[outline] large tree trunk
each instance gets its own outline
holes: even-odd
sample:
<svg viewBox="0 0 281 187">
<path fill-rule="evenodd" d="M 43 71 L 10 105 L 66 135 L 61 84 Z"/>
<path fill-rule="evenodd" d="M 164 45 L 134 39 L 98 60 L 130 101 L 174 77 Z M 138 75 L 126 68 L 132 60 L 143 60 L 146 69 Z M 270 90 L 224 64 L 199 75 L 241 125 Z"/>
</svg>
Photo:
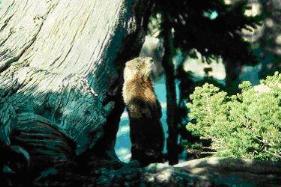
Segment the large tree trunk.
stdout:
<svg viewBox="0 0 281 187">
<path fill-rule="evenodd" d="M 112 150 L 118 125 L 119 117 L 123 109 L 121 93 L 122 78 L 121 74 L 125 62 L 139 53 L 144 37 L 147 21 L 146 15 L 150 13 L 150 1 L 142 0 L 71 0 L 4 0 L 1 5 L 0 14 L 0 135 L 1 147 L 11 147 L 17 144 L 32 146 L 48 146 L 55 140 L 57 144 L 56 150 L 65 145 L 62 141 L 69 141 L 76 145 L 76 154 L 80 154 L 91 148 L 96 148 L 98 152 Z M 43 138 L 47 143 L 38 145 L 35 139 Z M 46 131 L 50 134 L 42 136 Z M 47 129 L 44 133 L 42 129 Z"/>
</svg>

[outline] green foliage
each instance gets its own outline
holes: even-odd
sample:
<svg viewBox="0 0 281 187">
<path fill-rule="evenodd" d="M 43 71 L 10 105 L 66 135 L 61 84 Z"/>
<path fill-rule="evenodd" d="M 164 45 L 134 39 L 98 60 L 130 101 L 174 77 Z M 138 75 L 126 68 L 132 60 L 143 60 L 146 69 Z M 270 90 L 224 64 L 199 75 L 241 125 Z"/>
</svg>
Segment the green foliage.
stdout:
<svg viewBox="0 0 281 187">
<path fill-rule="evenodd" d="M 248 82 L 244 82 L 239 86 L 241 93 L 229 97 L 227 93 L 210 84 L 206 84 L 201 87 L 197 87 L 191 97 L 191 103 L 189 104 L 190 112 L 189 117 L 192 121 L 187 125 L 187 129 L 196 135 L 207 138 L 211 138 L 213 142 L 212 147 L 217 150 L 217 154 L 222 156 L 257 159 L 264 160 L 281 160 L 281 77 L 281 73 L 277 73 L 273 76 L 268 77 L 262 81 L 260 85 L 254 87 Z"/>
<path fill-rule="evenodd" d="M 204 56 L 211 58 L 218 56 L 236 61 L 241 61 L 247 63 L 255 63 L 256 59 L 251 50 L 249 43 L 242 38 L 241 31 L 242 29 L 251 30 L 256 27 L 258 23 L 262 20 L 262 16 L 260 15 L 252 17 L 245 15 L 245 12 L 248 8 L 248 0 L 238 1 L 230 5 L 225 4 L 224 0 L 176 0 L 172 1 L 168 0 L 155 0 L 155 15 L 160 12 L 166 20 L 166 23 L 170 25 L 173 30 L 175 48 L 176 47 L 188 52 L 194 48 Z"/>
</svg>

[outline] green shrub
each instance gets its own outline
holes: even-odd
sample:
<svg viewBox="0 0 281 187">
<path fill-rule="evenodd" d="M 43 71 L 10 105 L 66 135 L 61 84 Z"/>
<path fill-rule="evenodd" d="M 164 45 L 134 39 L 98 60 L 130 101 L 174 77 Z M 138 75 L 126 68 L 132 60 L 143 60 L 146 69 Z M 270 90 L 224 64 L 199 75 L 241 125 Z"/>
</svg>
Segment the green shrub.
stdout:
<svg viewBox="0 0 281 187">
<path fill-rule="evenodd" d="M 275 73 L 274 76 L 267 77 L 267 79 L 262 81 L 260 85 L 254 87 L 248 82 L 244 82 L 238 86 L 242 93 L 228 97 L 227 93 L 210 84 L 206 84 L 201 87 L 197 87 L 191 97 L 191 102 L 187 105 L 190 109 L 189 118 L 191 122 L 187 125 L 187 129 L 192 132 L 192 134 L 207 138 L 211 138 L 213 142 L 211 147 L 217 150 L 217 155 L 221 156 L 267 160 L 281 160 L 281 73 Z"/>
</svg>

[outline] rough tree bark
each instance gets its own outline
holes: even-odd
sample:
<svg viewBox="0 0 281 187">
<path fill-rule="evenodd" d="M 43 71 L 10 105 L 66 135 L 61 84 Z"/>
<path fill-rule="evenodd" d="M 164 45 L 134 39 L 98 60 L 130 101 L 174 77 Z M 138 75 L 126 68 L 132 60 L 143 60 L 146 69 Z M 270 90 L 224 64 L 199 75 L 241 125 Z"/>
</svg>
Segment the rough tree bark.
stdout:
<svg viewBox="0 0 281 187">
<path fill-rule="evenodd" d="M 163 23 L 162 23 L 164 43 L 164 50 L 165 50 L 163 58 L 163 66 L 165 74 L 166 88 L 167 114 L 168 136 L 167 140 L 167 144 L 168 156 L 169 164 L 173 165 L 178 163 L 178 122 L 176 118 L 177 114 L 176 115 L 177 109 L 176 89 L 175 80 L 174 65 L 172 60 L 173 56 L 173 51 L 174 49 L 172 41 L 172 29 L 168 21 L 168 17 L 169 16 L 164 13 L 163 14 Z"/>
<path fill-rule="evenodd" d="M 12 138 L 11 135 L 16 129 L 21 132 L 20 137 L 27 138 L 23 133 L 31 133 L 34 139 L 40 139 L 40 128 L 46 128 L 51 133 L 43 138 L 51 138 L 48 136 L 64 136 L 76 145 L 75 151 L 78 155 L 93 147 L 101 151 L 113 148 L 119 117 L 123 109 L 120 85 L 122 85 L 122 78 L 121 73 L 125 62 L 131 58 L 137 56 L 143 42 L 146 25 L 146 15 L 150 14 L 150 1 L 140 0 L 97 0 L 93 1 L 87 0 L 4 0 L 1 5 L 0 16 L 0 140 L 2 146 L 12 146 L 20 142 L 20 138 Z M 65 135 L 52 133 L 57 130 Z M 36 141 L 29 144 L 36 145 Z M 52 142 L 55 139 L 47 139 Z M 104 145 L 100 147 L 101 141 Z M 106 143 L 102 140 L 107 139 Z"/>
</svg>

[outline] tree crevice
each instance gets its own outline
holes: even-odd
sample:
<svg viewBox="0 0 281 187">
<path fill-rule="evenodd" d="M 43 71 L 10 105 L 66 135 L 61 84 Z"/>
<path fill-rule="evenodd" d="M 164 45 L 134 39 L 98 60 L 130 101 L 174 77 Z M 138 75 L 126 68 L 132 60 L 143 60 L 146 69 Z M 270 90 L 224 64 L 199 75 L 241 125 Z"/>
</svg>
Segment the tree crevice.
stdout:
<svg viewBox="0 0 281 187">
<path fill-rule="evenodd" d="M 8 69 L 11 65 L 12 64 L 19 61 L 19 60 L 25 53 L 28 49 L 32 47 L 32 46 L 36 40 L 43 26 L 45 21 L 52 10 L 52 8 L 56 8 L 53 6 L 45 14 L 40 17 L 36 17 L 33 19 L 41 19 L 41 22 L 36 31 L 33 35 L 31 39 L 25 43 L 25 44 L 19 52 L 15 55 L 10 54 L 6 54 L 4 55 L 11 56 L 10 59 L 4 61 L 0 63 L 0 73 L 3 72 Z M 13 13 L 8 19 L 6 19 L 3 26 L 2 26 L 0 31 L 4 31 L 3 30 L 8 24 L 11 19 L 14 15 Z M 15 31 L 12 31 L 12 33 L 10 29 L 10 33 L 7 38 L 2 41 L 1 44 L 2 46 L 11 36 L 11 35 L 15 33 Z M 27 6 L 27 1 L 26 4 L 25 6 Z M 10 53 L 12 53 L 11 51 Z"/>
</svg>

